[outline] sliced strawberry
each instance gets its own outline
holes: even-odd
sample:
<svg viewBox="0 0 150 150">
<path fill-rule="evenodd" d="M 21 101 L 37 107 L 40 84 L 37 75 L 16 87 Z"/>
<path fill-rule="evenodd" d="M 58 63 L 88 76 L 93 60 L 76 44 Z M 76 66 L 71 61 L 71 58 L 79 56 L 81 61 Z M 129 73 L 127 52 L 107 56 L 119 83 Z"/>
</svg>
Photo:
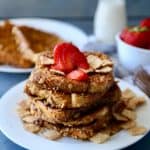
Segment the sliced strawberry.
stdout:
<svg viewBox="0 0 150 150">
<path fill-rule="evenodd" d="M 70 48 L 70 42 L 69 44 L 67 43 L 61 43 L 63 44 L 59 44 L 55 46 L 54 51 L 54 61 L 56 66 L 55 67 L 62 71 L 67 72 L 68 72 L 72 71 L 75 67 L 74 63 L 72 63 L 72 60 L 70 56 L 69 58 L 70 53 L 69 55 L 70 51 L 69 52 Z"/>
<path fill-rule="evenodd" d="M 75 70 L 71 72 L 66 76 L 68 77 L 66 78 L 80 81 L 84 81 L 88 79 L 88 75 L 84 72 L 83 71 L 78 69 L 79 70 Z"/>
<path fill-rule="evenodd" d="M 147 18 L 145 19 L 140 22 L 140 26 L 142 27 L 146 27 L 150 28 L 150 18 Z"/>
<path fill-rule="evenodd" d="M 89 67 L 89 65 L 86 58 L 83 53 L 80 52 L 80 54 L 77 54 L 76 59 L 76 63 L 79 68 L 88 69 Z"/>
<path fill-rule="evenodd" d="M 53 67 L 57 68 L 57 69 L 62 71 L 66 73 L 70 72 L 75 69 L 78 68 L 88 69 L 89 67 L 89 66 L 85 57 L 84 54 L 79 51 L 79 49 L 70 43 L 62 43 L 57 45 L 56 45 L 54 49 L 54 59 L 55 65 Z"/>
</svg>

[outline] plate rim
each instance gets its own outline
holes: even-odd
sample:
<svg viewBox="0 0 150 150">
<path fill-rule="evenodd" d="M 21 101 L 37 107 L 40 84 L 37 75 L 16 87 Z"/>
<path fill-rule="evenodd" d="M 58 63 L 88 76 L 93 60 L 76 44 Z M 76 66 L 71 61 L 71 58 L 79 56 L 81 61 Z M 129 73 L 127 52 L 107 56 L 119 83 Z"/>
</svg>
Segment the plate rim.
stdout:
<svg viewBox="0 0 150 150">
<path fill-rule="evenodd" d="M 5 129 L 2 129 L 0 124 L 0 129 L 3 134 L 9 139 L 16 144 L 22 147 L 29 149 L 31 149 L 31 148 L 31 147 L 26 146 L 23 142 L 23 145 L 22 143 L 18 143 L 16 140 L 9 136 L 9 135 L 6 131 L 5 133 Z M 4 94 L 3 95 L 1 98 L 0 103 L 0 107 L 1 107 L 3 99 L 5 99 L 5 95 L 6 96 L 12 91 L 13 91 L 14 88 L 18 88 L 17 87 L 22 85 L 23 86 L 27 80 L 26 80 L 19 82 L 19 83 L 12 87 Z M 129 85 L 129 88 L 138 90 L 146 99 L 149 99 L 149 97 L 137 87 L 123 80 L 117 78 L 117 80 L 118 80 L 126 84 L 127 85 Z M 136 143 L 142 139 L 149 133 L 150 129 L 149 128 L 147 132 L 146 133 L 146 134 L 139 136 L 139 138 L 129 144 L 126 145 L 126 146 L 118 148 L 119 149 L 125 148 L 132 145 Z M 58 143 L 56 144 L 56 141 L 55 144 L 53 142 L 53 146 L 54 147 L 56 148 L 57 146 L 55 147 L 54 145 L 56 145 L 54 144 L 63 146 L 66 145 L 66 143 Z M 70 145 L 67 147 L 74 145 L 79 145 L 81 144 L 77 144 L 67 143 L 67 145 Z M 43 141 L 47 140 L 43 138 L 38 136 L 40 138 L 45 140 Z M 64 149 L 68 150 L 71 148 L 66 148 Z M 111 150 L 117 150 L 113 148 L 112 148 Z M 100 144 L 97 144 L 97 149 L 99 145 Z M 35 135 L 33 134 L 33 136 L 37 136 Z M 33 150 L 34 149 L 36 148 L 32 148 Z M 74 149 L 75 148 L 71 149 L 74 150 Z M 110 150 L 110 149 L 111 148 L 107 149 Z M 31 132 L 30 134 L 32 134 Z M 49 141 L 48 139 L 47 141 Z M 107 150 L 106 148 L 105 150 Z"/>
</svg>

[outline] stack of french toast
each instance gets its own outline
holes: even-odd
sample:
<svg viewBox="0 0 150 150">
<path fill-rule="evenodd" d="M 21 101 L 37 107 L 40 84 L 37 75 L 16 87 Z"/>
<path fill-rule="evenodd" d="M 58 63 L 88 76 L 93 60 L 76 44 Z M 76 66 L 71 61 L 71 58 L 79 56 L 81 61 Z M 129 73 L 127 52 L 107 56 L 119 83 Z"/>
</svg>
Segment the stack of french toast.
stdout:
<svg viewBox="0 0 150 150">
<path fill-rule="evenodd" d="M 31 74 L 25 86 L 25 92 L 27 95 L 27 99 L 20 104 L 19 113 L 24 123 L 26 129 L 32 132 L 37 133 L 44 133 L 44 135 L 48 137 L 50 134 L 51 129 L 57 133 L 53 138 L 57 138 L 57 135 L 73 137 L 73 138 L 85 140 L 93 140 L 97 134 L 105 132 L 104 136 L 104 140 L 105 140 L 115 133 L 121 129 L 121 124 L 127 122 L 132 121 L 130 117 L 121 115 L 122 111 L 127 108 L 126 102 L 121 99 L 121 91 L 114 78 L 113 71 L 113 64 L 111 60 L 106 55 L 101 53 L 85 52 L 83 53 L 79 51 L 79 49 L 70 43 L 63 43 L 56 46 L 55 47 L 53 52 L 45 52 L 39 55 L 35 68 Z"/>
<path fill-rule="evenodd" d="M 42 52 L 46 50 L 52 50 L 56 44 L 57 44 L 63 41 L 60 37 L 54 34 L 46 32 L 36 29 L 35 28 L 23 25 L 16 25 L 9 21 L 5 21 L 4 23 L 0 25 L 0 64 L 4 64 L 9 65 L 16 67 L 23 68 L 29 68 L 34 66 L 34 65 L 36 54 Z"/>
</svg>

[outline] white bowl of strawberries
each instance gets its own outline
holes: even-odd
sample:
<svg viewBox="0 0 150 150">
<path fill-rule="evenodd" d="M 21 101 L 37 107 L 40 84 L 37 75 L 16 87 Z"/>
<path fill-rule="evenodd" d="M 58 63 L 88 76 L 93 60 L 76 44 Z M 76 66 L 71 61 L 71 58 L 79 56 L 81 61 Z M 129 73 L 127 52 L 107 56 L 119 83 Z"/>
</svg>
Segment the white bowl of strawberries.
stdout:
<svg viewBox="0 0 150 150">
<path fill-rule="evenodd" d="M 137 68 L 142 65 L 142 66 L 146 65 L 150 65 L 150 18 L 148 18 L 141 21 L 139 26 L 129 27 L 125 28 L 121 33 L 117 34 L 116 38 L 118 54 L 119 59 L 121 63 L 124 67 L 130 71 L 134 71 Z"/>
</svg>

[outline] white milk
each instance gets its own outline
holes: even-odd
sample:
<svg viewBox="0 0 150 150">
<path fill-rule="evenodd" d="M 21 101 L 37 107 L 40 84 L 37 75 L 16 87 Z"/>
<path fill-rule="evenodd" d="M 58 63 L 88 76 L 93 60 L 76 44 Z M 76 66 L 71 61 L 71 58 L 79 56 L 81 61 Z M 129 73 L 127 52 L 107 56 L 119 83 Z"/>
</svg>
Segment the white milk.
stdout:
<svg viewBox="0 0 150 150">
<path fill-rule="evenodd" d="M 105 43 L 110 44 L 114 44 L 115 40 L 115 35 L 120 31 L 126 26 L 126 13 L 125 0 L 99 0 L 95 15 L 94 22 L 94 33 L 96 37 L 97 40 L 102 42 Z"/>
</svg>

